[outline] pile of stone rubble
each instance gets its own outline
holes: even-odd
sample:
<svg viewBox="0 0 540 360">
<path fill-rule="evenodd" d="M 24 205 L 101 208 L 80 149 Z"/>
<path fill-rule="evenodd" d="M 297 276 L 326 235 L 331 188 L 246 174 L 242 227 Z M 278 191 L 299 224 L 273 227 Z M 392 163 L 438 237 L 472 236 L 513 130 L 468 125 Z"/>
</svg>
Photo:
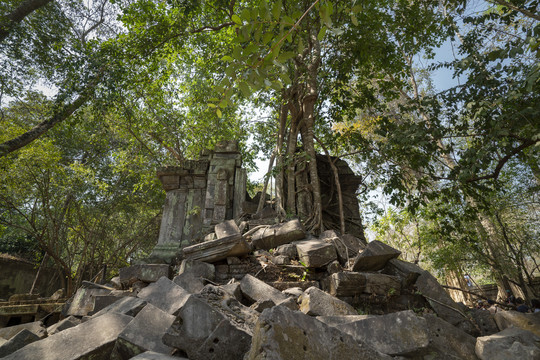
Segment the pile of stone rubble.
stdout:
<svg viewBox="0 0 540 360">
<path fill-rule="evenodd" d="M 0 358 L 9 359 L 73 360 L 78 359 L 220 359 L 224 360 L 285 359 L 424 359 L 540 359 L 540 314 L 524 314 L 512 311 L 501 311 L 494 315 L 487 311 L 473 310 L 454 302 L 430 273 L 413 264 L 399 260 L 399 251 L 377 241 L 366 243 L 353 236 L 327 231 L 316 238 L 307 234 L 297 219 L 282 224 L 250 226 L 229 221 L 216 225 L 215 232 L 207 236 L 203 242 L 183 248 L 184 259 L 177 268 L 164 264 L 140 264 L 121 269 L 119 275 L 107 286 L 85 282 L 64 308 L 64 319 L 46 328 L 39 321 L 0 329 Z"/>
</svg>

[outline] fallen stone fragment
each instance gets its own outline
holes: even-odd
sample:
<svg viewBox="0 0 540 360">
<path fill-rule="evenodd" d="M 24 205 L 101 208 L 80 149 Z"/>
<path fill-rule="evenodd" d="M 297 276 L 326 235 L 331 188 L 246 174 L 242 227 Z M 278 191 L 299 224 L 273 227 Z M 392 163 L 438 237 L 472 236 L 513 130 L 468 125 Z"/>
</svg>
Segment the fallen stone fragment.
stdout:
<svg viewBox="0 0 540 360">
<path fill-rule="evenodd" d="M 188 358 L 182 357 L 171 356 L 151 351 L 147 351 L 147 352 L 142 353 L 130 359 L 133 360 L 189 360 Z"/>
<path fill-rule="evenodd" d="M 119 271 L 120 282 L 125 285 L 130 285 L 137 281 L 141 281 L 149 283 L 154 282 L 158 280 L 163 276 L 170 277 L 170 266 L 165 264 L 143 264 L 141 265 L 133 265 L 128 267 L 120 268 Z"/>
<path fill-rule="evenodd" d="M 240 234 L 240 230 L 236 224 L 234 220 L 228 220 L 215 225 L 215 232 L 217 239 L 219 239 L 230 236 Z"/>
<path fill-rule="evenodd" d="M 46 336 L 46 329 L 41 321 L 36 321 L 29 323 L 21 324 L 3 328 L 0 328 L 0 338 L 3 338 L 7 340 L 11 339 L 15 335 L 22 330 L 25 329 L 29 330 L 35 334 L 42 338 Z"/>
<path fill-rule="evenodd" d="M 305 238 L 305 231 L 302 225 L 298 219 L 294 219 L 285 223 L 275 225 L 265 228 L 260 229 L 253 234 L 252 233 L 251 239 L 253 246 L 258 249 L 263 249 L 267 250 Z"/>
<path fill-rule="evenodd" d="M 425 270 L 422 269 L 415 264 L 404 261 L 397 259 L 390 259 L 385 267 L 382 271 L 382 273 L 390 275 L 397 276 L 402 279 L 403 287 L 408 287 L 414 285 L 419 276 L 424 273 Z"/>
<path fill-rule="evenodd" d="M 331 295 L 315 287 L 310 287 L 298 298 L 300 311 L 308 315 L 315 316 L 325 316 L 348 315 L 357 315 L 357 311 L 350 305 L 343 301 L 338 299 Z"/>
<path fill-rule="evenodd" d="M 379 241 L 375 240 L 367 244 L 366 248 L 356 256 L 353 266 L 353 271 L 375 271 L 380 270 L 385 267 L 386 263 L 390 260 L 398 257 L 401 253 L 401 252 Z"/>
<path fill-rule="evenodd" d="M 489 336 L 481 337 L 477 339 L 475 351 L 477 356 L 482 360 L 506 360 L 510 359 L 529 360 L 535 360 L 540 359 L 540 338 L 531 332 L 520 328 L 510 327 L 498 333 Z"/>
<path fill-rule="evenodd" d="M 350 323 L 361 320 L 364 320 L 371 317 L 375 317 L 378 315 L 344 315 L 340 316 L 317 316 L 316 319 L 330 326 L 335 327 L 339 325 Z"/>
<path fill-rule="evenodd" d="M 160 353 L 170 353 L 173 349 L 162 343 L 162 337 L 172 324 L 176 317 L 167 313 L 148 303 L 125 328 L 119 335 L 115 346 L 111 360 L 120 359 L 129 359 L 136 355 L 146 351 L 154 351 Z"/>
<path fill-rule="evenodd" d="M 319 239 L 329 243 L 333 244 L 336 250 L 337 256 L 340 264 L 345 265 L 349 259 L 357 256 L 361 250 L 365 249 L 365 245 L 361 243 L 359 239 L 351 235 L 340 236 L 335 230 L 327 230 L 320 234 Z"/>
<path fill-rule="evenodd" d="M 272 256 L 272 263 L 274 263 L 276 265 L 290 265 L 291 262 L 289 257 L 282 255 Z"/>
<path fill-rule="evenodd" d="M 333 261 L 337 258 L 336 250 L 333 244 L 317 239 L 313 239 L 311 240 L 307 240 L 296 243 L 299 261 L 305 266 L 308 267 L 318 268 L 326 265 Z"/>
<path fill-rule="evenodd" d="M 277 359 L 298 360 L 302 359 L 319 360 L 390 360 L 390 357 L 380 353 L 363 342 L 354 340 L 350 335 L 344 333 L 300 312 L 290 310 L 281 306 L 277 306 L 263 311 L 256 326 L 250 350 L 244 359 L 249 360 Z"/>
<path fill-rule="evenodd" d="M 336 260 L 334 261 L 333 261 L 327 265 L 326 269 L 329 274 L 334 274 L 342 271 L 343 270 L 341 264 Z"/>
<path fill-rule="evenodd" d="M 137 297 L 144 300 L 169 314 L 175 315 L 184 304 L 189 296 L 188 292 L 170 280 L 166 277 L 162 277 L 156 282 L 143 289 L 138 293 Z"/>
<path fill-rule="evenodd" d="M 114 313 L 108 313 L 66 330 L 60 332 L 54 335 L 32 343 L 4 358 L 4 360 L 26 360 L 30 359 L 51 360 L 107 359 L 112 351 L 116 339 L 126 326 L 133 318 L 125 315 Z"/>
<path fill-rule="evenodd" d="M 477 309 L 471 309 L 470 313 L 473 319 L 478 326 L 480 330 L 480 336 L 488 336 L 496 333 L 500 331 L 495 321 L 494 316 L 490 311 L 488 311 Z"/>
<path fill-rule="evenodd" d="M 94 306 L 92 311 L 87 314 L 91 316 L 94 314 L 100 311 L 110 305 L 116 302 L 122 296 L 111 295 L 111 293 L 107 294 L 109 295 L 99 295 L 94 297 Z"/>
<path fill-rule="evenodd" d="M 122 314 L 134 317 L 145 306 L 147 302 L 141 299 L 134 297 L 124 297 L 119 299 L 114 303 L 106 307 L 92 316 L 94 318 L 105 314 L 110 312 Z"/>
<path fill-rule="evenodd" d="M 429 343 L 429 339 L 426 320 L 416 315 L 413 311 L 408 310 L 400 312 L 371 317 L 365 319 L 337 325 L 336 328 L 350 335 L 357 341 L 365 343 L 371 346 L 382 353 L 394 356 L 400 355 L 407 356 L 420 355 L 427 350 Z"/>
<path fill-rule="evenodd" d="M 279 290 L 283 292 L 284 290 L 297 287 L 301 289 L 303 291 L 302 292 L 311 287 L 315 287 L 319 288 L 320 286 L 319 281 L 310 280 L 306 280 L 304 281 L 277 281 L 269 283 L 272 287 Z"/>
<path fill-rule="evenodd" d="M 191 260 L 198 260 L 212 263 L 232 256 L 240 256 L 248 254 L 251 250 L 250 245 L 244 240 L 240 234 L 236 234 L 230 236 L 189 246 L 183 249 L 184 257 Z"/>
<path fill-rule="evenodd" d="M 493 316 L 496 322 L 499 329 L 503 330 L 511 326 L 530 331 L 536 335 L 540 337 L 540 313 L 523 313 L 511 310 L 509 311 L 499 311 Z"/>
<path fill-rule="evenodd" d="M 245 298 L 252 302 L 259 302 L 267 300 L 271 301 L 275 305 L 287 300 L 287 296 L 280 291 L 253 276 L 248 274 L 241 280 L 240 285 L 240 289 Z"/>
<path fill-rule="evenodd" d="M 250 346 L 252 332 L 244 318 L 245 311 L 241 309 L 241 304 L 230 299 L 224 299 L 218 302 L 222 308 L 215 308 L 202 298 L 190 295 L 184 305 L 178 312 L 175 320 L 163 337 L 163 342 L 167 345 L 184 351 L 191 360 L 206 360 L 217 359 L 232 360 L 241 359 Z M 216 294 L 219 298 L 221 295 Z"/>
<path fill-rule="evenodd" d="M 181 287 L 188 292 L 192 294 L 198 293 L 204 288 L 205 284 L 202 278 L 188 272 L 189 273 L 184 273 L 173 278 L 173 282 Z"/>
<path fill-rule="evenodd" d="M 215 278 L 215 266 L 212 264 L 196 260 L 189 260 L 185 259 L 181 263 L 178 275 L 181 275 L 185 273 L 191 273 L 199 277 L 207 279 L 213 281 Z"/>
<path fill-rule="evenodd" d="M 40 340 L 40 337 L 35 334 L 29 330 L 23 329 L 9 340 L 0 346 L 0 359 L 16 351 L 33 342 Z"/>
<path fill-rule="evenodd" d="M 279 246 L 278 246 L 274 252 L 274 255 L 280 255 L 285 256 L 291 259 L 296 258 L 297 256 L 296 246 L 292 244 L 284 244 Z"/>
<path fill-rule="evenodd" d="M 433 314 L 427 314 L 423 316 L 426 319 L 429 339 L 429 354 L 437 354 L 434 358 L 441 359 L 447 358 L 465 360 L 479 360 L 475 354 L 476 339 L 470 335 Z"/>
<path fill-rule="evenodd" d="M 355 296 L 359 295 L 364 292 L 366 285 L 366 278 L 365 274 L 356 272 L 339 272 L 330 275 L 323 281 L 321 281 L 324 290 L 325 290 L 333 296 L 346 297 L 351 296 Z"/>
<path fill-rule="evenodd" d="M 61 331 L 78 325 L 82 322 L 77 318 L 73 316 L 70 316 L 54 324 L 47 328 L 47 332 L 48 336 L 50 336 L 56 334 L 56 333 Z"/>
<path fill-rule="evenodd" d="M 394 276 L 376 273 L 364 273 L 365 279 L 366 279 L 365 288 L 364 292 L 369 294 L 384 295 L 399 295 L 401 291 L 401 282 L 399 278 Z"/>
<path fill-rule="evenodd" d="M 105 289 L 101 288 L 88 288 L 80 287 L 77 291 L 73 298 L 73 299 L 68 308 L 65 315 L 81 316 L 85 316 L 92 312 L 94 308 L 95 297 L 101 295 L 106 295 L 110 293 L 110 290 Z"/>
</svg>

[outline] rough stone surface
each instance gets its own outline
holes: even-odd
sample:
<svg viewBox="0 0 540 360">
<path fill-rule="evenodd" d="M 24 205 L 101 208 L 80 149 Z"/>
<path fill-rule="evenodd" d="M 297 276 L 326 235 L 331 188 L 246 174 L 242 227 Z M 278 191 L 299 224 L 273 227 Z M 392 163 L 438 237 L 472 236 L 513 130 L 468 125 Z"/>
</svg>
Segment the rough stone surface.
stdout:
<svg viewBox="0 0 540 360">
<path fill-rule="evenodd" d="M 433 355 L 435 359 L 443 359 L 478 360 L 477 356 L 475 354 L 475 350 L 476 339 L 472 336 L 445 321 L 433 314 L 427 314 L 422 317 L 426 318 L 429 338 L 429 353 Z"/>
<path fill-rule="evenodd" d="M 328 264 L 333 261 L 337 258 L 336 250 L 333 244 L 323 240 L 315 239 L 297 242 L 296 245 L 299 260 L 306 266 L 315 268 L 322 267 Z"/>
<path fill-rule="evenodd" d="M 47 328 L 47 332 L 48 336 L 50 336 L 56 334 L 56 333 L 72 327 L 76 326 L 81 323 L 80 319 L 77 318 L 73 316 L 70 316 L 54 324 Z"/>
<path fill-rule="evenodd" d="M 169 314 L 176 314 L 178 311 L 184 304 L 189 296 L 189 293 L 181 287 L 177 285 L 166 277 L 163 277 L 156 282 L 141 290 L 138 294 L 138 298 L 144 300 Z"/>
<path fill-rule="evenodd" d="M 85 316 L 92 312 L 94 308 L 94 301 L 96 296 L 109 294 L 110 290 L 98 288 L 86 288 L 81 287 L 77 291 L 67 311 L 66 310 L 66 315 L 81 316 Z"/>
<path fill-rule="evenodd" d="M 30 359 L 49 360 L 76 360 L 81 359 L 104 360 L 108 359 L 113 348 L 116 338 L 133 318 L 125 315 L 114 313 L 109 313 L 83 323 L 75 327 L 68 329 L 46 338 L 32 343 L 4 358 L 6 360 L 26 360 Z"/>
<path fill-rule="evenodd" d="M 36 321 L 34 322 L 17 325 L 12 326 L 0 329 L 0 338 L 3 338 L 7 340 L 11 338 L 23 329 L 27 329 L 42 338 L 46 336 L 46 329 L 41 321 Z"/>
<path fill-rule="evenodd" d="M 9 340 L 0 346 L 0 359 L 18 350 L 27 345 L 40 339 L 41 338 L 29 330 L 23 329 Z"/>
<path fill-rule="evenodd" d="M 123 284 L 130 285 L 138 280 L 143 281 L 148 283 L 158 281 L 162 276 L 170 277 L 170 266 L 165 264 L 145 264 L 141 265 L 134 265 L 127 267 L 121 268 L 119 271 L 120 282 Z"/>
<path fill-rule="evenodd" d="M 316 319 L 330 326 L 335 327 L 338 325 L 340 325 L 366 319 L 371 317 L 375 317 L 378 315 L 343 315 L 341 316 L 317 316 Z"/>
<path fill-rule="evenodd" d="M 275 359 L 300 360 L 308 359 L 313 360 L 372 360 L 381 359 L 390 360 L 391 358 L 378 352 L 363 342 L 357 342 L 352 337 L 313 318 L 297 311 L 292 311 L 281 306 L 277 306 L 262 313 L 256 326 L 250 350 L 244 359 L 249 360 Z"/>
<path fill-rule="evenodd" d="M 531 332 L 523 329 L 511 327 L 491 336 L 480 337 L 477 339 L 475 351 L 478 356 L 481 360 L 505 360 L 509 359 L 530 360 L 536 360 L 540 359 L 540 338 Z"/>
<path fill-rule="evenodd" d="M 536 335 L 540 337 L 540 312 L 534 313 L 522 313 L 515 311 L 498 311 L 494 317 L 496 322 L 499 329 L 503 330 L 511 326 L 519 328 L 530 331 Z"/>
<path fill-rule="evenodd" d="M 398 257 L 401 253 L 401 252 L 379 241 L 375 240 L 367 244 L 366 248 L 362 252 L 358 254 L 354 261 L 353 270 L 356 271 L 375 271 L 380 270 L 385 267 L 386 263 L 390 260 Z"/>
<path fill-rule="evenodd" d="M 285 223 L 272 226 L 258 230 L 252 236 L 252 242 L 255 248 L 268 250 L 291 242 L 303 239 L 305 236 L 305 231 L 302 225 L 298 219 L 294 219 Z"/>
<path fill-rule="evenodd" d="M 223 222 L 216 225 L 215 226 L 215 232 L 216 236 L 218 239 L 226 237 L 233 235 L 240 234 L 240 231 L 234 220 L 228 220 Z"/>
<path fill-rule="evenodd" d="M 186 259 L 181 262 L 180 268 L 177 275 L 181 275 L 185 273 L 191 273 L 199 277 L 207 279 L 213 281 L 215 278 L 215 266 L 212 264 L 200 261 L 194 260 L 188 260 Z"/>
<path fill-rule="evenodd" d="M 366 277 L 363 273 L 351 272 L 340 272 L 332 274 L 323 281 L 321 281 L 323 285 L 323 289 L 329 293 L 334 296 L 344 297 L 353 296 L 359 295 L 364 292 L 366 285 Z"/>
<path fill-rule="evenodd" d="M 369 294 L 384 295 L 399 295 L 401 288 L 401 282 L 399 278 L 394 276 L 376 273 L 364 273 L 365 279 L 366 279 L 365 288 L 364 292 Z"/>
<path fill-rule="evenodd" d="M 174 322 L 163 337 L 163 342 L 167 345 L 180 349 L 186 353 L 191 360 L 216 359 L 241 359 L 250 346 L 252 332 L 245 320 L 246 312 L 238 302 L 231 299 L 223 298 L 224 292 L 219 293 L 219 289 L 216 289 L 219 307 L 212 306 L 206 299 L 191 294 L 185 304 L 180 310 Z"/>
<path fill-rule="evenodd" d="M 480 330 L 480 336 L 486 336 L 494 334 L 500 331 L 495 321 L 494 316 L 490 311 L 483 310 L 477 309 L 472 309 L 470 312 L 474 321 L 475 321 L 478 326 Z"/>
<path fill-rule="evenodd" d="M 133 360 L 190 360 L 184 357 L 175 357 L 151 351 L 147 351 L 147 352 L 142 353 L 130 359 Z"/>
<path fill-rule="evenodd" d="M 136 355 L 146 351 L 155 351 L 161 353 L 170 353 L 173 349 L 162 343 L 162 337 L 172 324 L 176 317 L 167 313 L 148 303 L 127 326 L 119 335 L 113 353 L 115 356 L 111 359 L 129 359 Z"/>
<path fill-rule="evenodd" d="M 194 245 L 189 246 L 184 248 L 183 251 L 185 257 L 191 260 L 198 260 L 208 262 L 216 262 L 232 256 L 239 256 L 248 254 L 251 250 L 251 248 L 248 243 L 244 240 L 240 234 L 237 234 L 215 240 L 209 241 Z"/>
<path fill-rule="evenodd" d="M 284 244 L 277 247 L 274 253 L 276 255 L 280 255 L 285 256 L 291 259 L 296 258 L 297 256 L 296 246 L 292 244 Z"/>
<path fill-rule="evenodd" d="M 94 318 L 105 314 L 110 312 L 122 314 L 134 317 L 146 304 L 146 301 L 135 297 L 123 297 L 118 300 L 114 303 L 106 307 L 97 313 L 92 316 Z"/>
<path fill-rule="evenodd" d="M 357 341 L 365 342 L 377 350 L 383 353 L 394 356 L 401 355 L 420 355 L 426 350 L 429 343 L 429 338 L 427 330 L 427 323 L 425 319 L 418 316 L 411 310 L 371 317 L 365 319 L 337 325 L 336 328 L 350 335 Z"/>
<path fill-rule="evenodd" d="M 245 298 L 253 302 L 269 300 L 275 305 L 279 304 L 287 299 L 287 296 L 280 291 L 260 280 L 251 275 L 247 275 L 240 281 L 240 289 Z"/>
<path fill-rule="evenodd" d="M 300 311 L 311 316 L 325 316 L 348 315 L 357 315 L 356 310 L 350 305 L 315 287 L 310 287 L 301 296 L 298 301 L 299 301 Z"/>
</svg>

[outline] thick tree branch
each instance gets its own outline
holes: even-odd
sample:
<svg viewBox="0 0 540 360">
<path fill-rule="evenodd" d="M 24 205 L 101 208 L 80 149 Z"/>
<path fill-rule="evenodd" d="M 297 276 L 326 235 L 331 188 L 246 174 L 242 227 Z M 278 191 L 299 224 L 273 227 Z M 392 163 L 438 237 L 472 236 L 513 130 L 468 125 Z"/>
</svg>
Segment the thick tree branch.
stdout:
<svg viewBox="0 0 540 360">
<path fill-rule="evenodd" d="M 34 11 L 44 6 L 53 1 L 54 0 L 26 0 L 21 3 L 18 7 L 9 14 L 4 16 L 0 16 L 0 42 L 2 42 L 9 34 L 15 25 L 19 23 L 27 16 Z"/>
</svg>

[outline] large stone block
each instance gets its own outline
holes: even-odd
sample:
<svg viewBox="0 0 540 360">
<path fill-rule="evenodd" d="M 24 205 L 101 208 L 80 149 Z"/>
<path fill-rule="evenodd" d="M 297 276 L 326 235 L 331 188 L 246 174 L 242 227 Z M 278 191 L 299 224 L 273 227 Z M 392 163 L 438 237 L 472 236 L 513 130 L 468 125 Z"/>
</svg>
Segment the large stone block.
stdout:
<svg viewBox="0 0 540 360">
<path fill-rule="evenodd" d="M 85 316 L 92 312 L 94 308 L 95 297 L 101 295 L 105 295 L 109 294 L 111 290 L 104 289 L 100 288 L 86 288 L 80 287 L 77 291 L 73 298 L 73 299 L 68 308 L 65 315 L 81 316 Z"/>
<path fill-rule="evenodd" d="M 216 225 L 215 226 L 215 233 L 218 239 L 234 235 L 236 235 L 240 234 L 240 230 L 236 224 L 234 220 L 228 220 L 223 222 Z"/>
<path fill-rule="evenodd" d="M 236 234 L 231 236 L 198 244 L 189 246 L 184 248 L 183 251 L 185 257 L 191 260 L 198 260 L 206 262 L 216 262 L 227 258 L 228 257 L 245 255 L 252 251 L 249 244 L 244 240 L 240 234 Z"/>
<path fill-rule="evenodd" d="M 70 316 L 54 324 L 47 328 L 47 332 L 48 336 L 54 335 L 56 333 L 61 331 L 78 325 L 82 322 L 77 318 L 73 316 Z"/>
<path fill-rule="evenodd" d="M 300 360 L 306 359 L 313 360 L 390 360 L 390 357 L 378 352 L 363 342 L 354 340 L 350 335 L 344 333 L 300 312 L 291 310 L 281 306 L 277 306 L 263 311 L 256 326 L 250 350 L 244 359 L 249 360 L 275 359 Z"/>
<path fill-rule="evenodd" d="M 334 296 L 343 297 L 355 296 L 359 295 L 364 292 L 366 285 L 366 278 L 363 273 L 351 272 L 339 272 L 331 275 L 321 282 L 323 284 L 323 288 L 329 293 Z"/>
<path fill-rule="evenodd" d="M 429 353 L 436 359 L 443 359 L 478 360 L 475 352 L 476 338 L 468 334 L 456 327 L 452 325 L 433 314 L 427 314 L 423 316 L 426 319 L 429 339 Z"/>
<path fill-rule="evenodd" d="M 40 337 L 29 330 L 23 329 L 9 340 L 0 346 L 0 359 L 12 353 L 33 342 L 40 340 Z"/>
<path fill-rule="evenodd" d="M 260 229 L 253 234 L 251 238 L 253 246 L 258 249 L 263 249 L 268 250 L 279 246 L 285 244 L 305 238 L 305 231 L 302 225 L 298 219 L 294 219 L 285 223 L 275 225 L 265 228 Z"/>
<path fill-rule="evenodd" d="M 133 360 L 189 360 L 188 358 L 182 357 L 171 356 L 151 351 L 147 351 L 147 352 L 142 353 L 130 359 Z"/>
<path fill-rule="evenodd" d="M 476 355 L 482 360 L 505 360 L 509 359 L 532 360 L 536 360 L 540 359 L 540 338 L 531 332 L 518 328 L 510 327 L 498 333 L 488 336 L 478 338 L 475 346 Z"/>
<path fill-rule="evenodd" d="M 288 299 L 288 297 L 278 290 L 249 274 L 244 276 L 240 283 L 240 289 L 245 298 L 246 298 L 252 302 L 260 302 L 268 300 L 272 302 L 275 306 L 276 305 Z"/>
<path fill-rule="evenodd" d="M 169 314 L 176 314 L 181 308 L 189 297 L 189 293 L 181 287 L 165 277 L 162 278 L 141 290 L 138 294 L 138 298 L 144 300 Z"/>
<path fill-rule="evenodd" d="M 399 295 L 401 291 L 401 282 L 399 278 L 394 276 L 376 273 L 364 273 L 366 280 L 365 288 L 364 292 L 369 294 L 384 295 Z"/>
<path fill-rule="evenodd" d="M 324 266 L 337 259 L 336 249 L 333 244 L 320 239 L 313 239 L 296 243 L 296 248 L 298 253 L 298 257 L 301 263 L 308 267 L 317 268 Z"/>
<path fill-rule="evenodd" d="M 353 270 L 356 271 L 374 271 L 381 270 L 389 260 L 396 258 L 401 254 L 401 252 L 379 241 L 375 240 L 370 242 L 362 252 L 358 254 L 354 261 Z"/>
<path fill-rule="evenodd" d="M 533 333 L 537 336 L 540 336 L 540 312 L 534 313 L 523 313 L 515 311 L 498 311 L 494 316 L 497 325 L 500 330 L 503 330 L 507 328 L 513 326 L 525 330 L 527 330 Z"/>
<path fill-rule="evenodd" d="M 404 355 L 408 356 L 421 355 L 427 348 L 429 344 L 429 336 L 427 330 L 427 323 L 425 319 L 418 316 L 412 311 L 411 310 L 371 317 L 365 319 L 338 325 L 337 324 L 336 328 L 352 336 L 356 340 L 368 344 L 380 352 L 393 356 Z"/>
<path fill-rule="evenodd" d="M 348 315 L 357 315 L 357 311 L 350 305 L 343 301 L 338 299 L 315 287 L 308 288 L 300 297 L 299 300 L 300 311 L 311 316 L 325 316 Z"/>
<path fill-rule="evenodd" d="M 494 316 L 490 311 L 488 311 L 477 309 L 472 309 L 470 312 L 474 321 L 475 321 L 480 331 L 480 336 L 488 336 L 496 333 L 500 331 L 495 321 Z"/>
<path fill-rule="evenodd" d="M 179 311 L 175 320 L 163 338 L 165 344 L 184 351 L 191 360 L 209 360 L 216 359 L 232 360 L 241 359 L 250 346 L 252 332 L 243 318 L 242 310 L 239 310 L 240 304 L 229 299 L 224 299 L 218 302 L 222 308 L 215 308 L 202 298 L 191 295 Z M 226 315 L 221 310 L 226 311 Z"/>
<path fill-rule="evenodd" d="M 137 281 L 143 281 L 148 283 L 158 281 L 162 276 L 170 277 L 170 266 L 165 264 L 145 264 L 141 265 L 135 265 L 119 269 L 119 275 L 121 284 L 130 285 Z"/>
<path fill-rule="evenodd" d="M 336 231 L 332 230 L 328 230 L 320 234 L 319 239 L 320 239 L 333 244 L 335 248 L 337 253 L 338 259 L 342 265 L 346 264 L 350 258 L 357 256 L 359 252 L 365 248 L 365 245 L 357 238 L 351 235 L 340 236 Z"/>
<path fill-rule="evenodd" d="M 93 315 L 91 317 L 96 317 L 101 316 L 109 312 L 122 314 L 134 317 L 146 304 L 146 301 L 135 297 L 124 297 L 119 299 L 114 303 L 106 307 Z"/>
<path fill-rule="evenodd" d="M 162 342 L 162 337 L 172 324 L 176 317 L 167 313 L 148 303 L 127 326 L 119 335 L 114 350 L 112 360 L 119 359 L 125 360 L 146 351 L 153 351 L 161 353 L 170 353 L 173 349 L 169 347 Z"/>
<path fill-rule="evenodd" d="M 46 336 L 46 329 L 41 321 L 36 321 L 29 323 L 21 324 L 3 328 L 0 328 L 0 338 L 5 338 L 3 339 L 9 340 L 19 332 L 24 329 L 27 329 L 42 338 Z"/>
<path fill-rule="evenodd" d="M 108 313 L 61 332 L 41 340 L 32 343 L 4 358 L 6 360 L 26 360 L 30 359 L 49 360 L 108 360 L 117 337 L 133 318 L 125 315 L 114 313 Z"/>
</svg>

